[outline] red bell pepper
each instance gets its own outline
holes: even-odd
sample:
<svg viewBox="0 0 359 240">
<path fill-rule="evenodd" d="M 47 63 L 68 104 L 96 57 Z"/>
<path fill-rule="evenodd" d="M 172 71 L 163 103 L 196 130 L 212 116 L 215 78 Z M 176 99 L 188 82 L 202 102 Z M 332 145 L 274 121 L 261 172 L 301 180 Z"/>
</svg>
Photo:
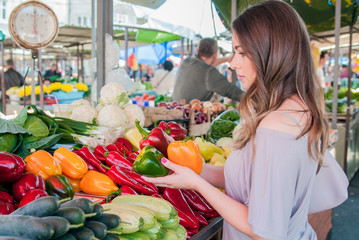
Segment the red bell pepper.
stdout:
<svg viewBox="0 0 359 240">
<path fill-rule="evenodd" d="M 182 192 L 186 200 L 190 206 L 196 210 L 209 213 L 214 211 L 214 209 L 206 204 L 207 203 L 203 201 L 195 191 L 191 190 L 182 190 Z"/>
<path fill-rule="evenodd" d="M 89 148 L 89 147 L 84 146 L 86 147 L 82 147 L 77 154 L 83 159 L 87 162 L 88 162 L 93 166 L 95 167 L 97 171 L 98 171 L 105 174 L 107 173 L 107 169 L 102 166 L 102 162 L 95 157 L 95 156 Z"/>
<path fill-rule="evenodd" d="M 164 131 L 176 141 L 183 140 L 186 138 L 187 134 L 187 129 L 180 125 L 180 124 L 170 121 L 172 122 L 167 122 L 161 121 L 158 126 L 160 128 Z"/>
<path fill-rule="evenodd" d="M 0 191 L 0 200 L 3 200 L 11 204 L 13 204 L 13 200 L 12 196 L 8 193 L 3 191 Z"/>
<path fill-rule="evenodd" d="M 7 215 L 14 211 L 15 210 L 13 205 L 10 203 L 4 200 L 0 199 L 0 215 Z"/>
<path fill-rule="evenodd" d="M 118 138 L 116 141 L 116 142 L 121 144 L 125 146 L 131 153 L 133 149 L 132 148 L 132 144 L 127 139 L 123 138 Z"/>
<path fill-rule="evenodd" d="M 123 153 L 126 158 L 130 153 L 131 155 L 131 151 L 124 145 L 120 143 L 116 142 L 114 144 L 119 150 L 119 151 Z"/>
<path fill-rule="evenodd" d="M 47 192 L 43 190 L 39 189 L 33 189 L 29 191 L 25 193 L 25 195 L 20 202 L 19 207 L 21 207 L 37 199 L 45 196 L 49 196 Z"/>
<path fill-rule="evenodd" d="M 97 146 L 96 146 L 94 150 L 94 154 L 96 158 L 103 162 L 106 160 L 106 155 L 105 157 L 106 152 L 110 152 L 109 151 L 106 147 L 99 145 Z"/>
<path fill-rule="evenodd" d="M 119 153 L 115 151 L 112 151 L 108 153 L 106 159 L 106 165 L 110 167 L 114 165 L 120 166 L 121 168 L 125 168 L 131 170 L 133 169 L 132 165 L 134 165 L 129 161 L 124 157 L 124 156 Z"/>
<path fill-rule="evenodd" d="M 215 218 L 220 216 L 218 212 L 216 211 L 209 213 L 198 211 L 200 214 L 206 218 Z"/>
<path fill-rule="evenodd" d="M 40 189 L 46 191 L 45 182 L 42 177 L 36 175 L 32 173 L 28 172 L 23 175 L 18 181 L 13 184 L 12 188 L 12 192 L 15 198 L 19 201 L 24 197 L 27 191 L 34 189 Z"/>
<path fill-rule="evenodd" d="M 0 151 L 0 183 L 6 183 L 13 182 L 19 179 L 22 175 L 25 169 L 25 163 L 23 159 L 17 155 L 2 151 Z"/>
<path fill-rule="evenodd" d="M 197 219 L 200 224 L 200 226 L 207 226 L 208 224 L 207 219 L 206 221 L 205 217 L 202 216 L 198 211 L 194 210 L 193 211 Z"/>
<path fill-rule="evenodd" d="M 130 187 L 126 185 L 122 185 L 121 188 L 121 194 L 119 195 L 139 195 L 135 190 Z"/>
<path fill-rule="evenodd" d="M 155 193 L 159 193 L 157 192 L 145 185 L 133 179 L 132 177 L 128 176 L 127 172 L 123 171 L 119 166 L 114 165 L 109 169 L 108 174 L 108 176 L 116 183 L 120 185 L 127 185 L 131 187 L 138 192 L 147 195 L 151 195 Z"/>
<path fill-rule="evenodd" d="M 129 154 L 127 158 L 129 161 L 133 163 L 139 154 L 135 152 L 133 152 Z"/>
<path fill-rule="evenodd" d="M 190 207 L 186 201 L 180 189 L 166 188 L 163 194 L 163 197 L 178 209 L 175 210 L 178 210 L 182 212 L 192 221 L 192 225 L 191 228 L 194 229 L 198 230 L 200 226 L 198 221 L 195 215 Z"/>
<path fill-rule="evenodd" d="M 136 126 L 143 137 L 143 138 L 140 142 L 140 147 L 142 150 L 145 146 L 150 145 L 154 147 L 158 150 L 166 157 L 167 157 L 167 148 L 169 144 L 169 142 L 166 136 L 167 135 L 163 130 L 159 128 L 155 128 L 150 132 L 149 132 L 144 129 L 139 125 L 139 121 L 136 121 Z"/>
</svg>

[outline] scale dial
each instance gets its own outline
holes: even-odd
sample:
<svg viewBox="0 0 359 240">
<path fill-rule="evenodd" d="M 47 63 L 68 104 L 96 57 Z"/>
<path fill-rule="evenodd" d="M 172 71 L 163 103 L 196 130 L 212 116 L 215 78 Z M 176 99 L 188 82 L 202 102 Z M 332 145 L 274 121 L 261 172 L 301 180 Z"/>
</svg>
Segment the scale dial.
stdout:
<svg viewBox="0 0 359 240">
<path fill-rule="evenodd" d="M 43 3 L 38 1 L 28 1 L 17 6 L 12 12 L 10 16 L 9 23 L 9 30 L 15 42 L 20 46 L 27 49 L 37 49 L 42 48 L 47 46 L 53 42 L 57 36 L 58 32 L 58 21 L 56 16 L 52 9 Z"/>
</svg>

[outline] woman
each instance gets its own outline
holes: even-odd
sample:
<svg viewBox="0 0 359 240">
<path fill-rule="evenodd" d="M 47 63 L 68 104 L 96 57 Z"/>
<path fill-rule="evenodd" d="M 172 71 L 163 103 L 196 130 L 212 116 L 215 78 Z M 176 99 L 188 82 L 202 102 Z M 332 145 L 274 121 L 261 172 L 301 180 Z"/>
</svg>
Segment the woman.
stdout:
<svg viewBox="0 0 359 240">
<path fill-rule="evenodd" d="M 329 158 L 337 165 L 330 155 L 327 151 L 329 129 L 324 110 L 323 93 L 316 75 L 311 53 L 309 37 L 304 24 L 294 9 L 284 2 L 276 1 L 267 1 L 247 10 L 233 22 L 233 36 L 232 40 L 234 55 L 230 67 L 235 70 L 246 92 L 241 100 L 239 110 L 243 126 L 234 134 L 237 150 L 233 151 L 227 160 L 224 168 L 206 165 L 199 176 L 189 169 L 175 164 L 163 158 L 163 164 L 175 173 L 165 177 L 145 179 L 158 185 L 179 188 L 193 189 L 202 194 L 224 219 L 223 240 L 244 239 L 317 239 L 316 234 L 308 223 L 308 212 L 312 201 L 311 197 L 316 178 L 317 171 L 322 171 L 326 167 L 321 168 L 324 159 Z M 340 187 L 342 196 L 336 203 L 344 201 L 346 195 L 347 179 L 338 166 L 341 183 Z M 226 195 L 216 188 L 225 188 Z M 310 211 L 315 212 L 317 208 Z"/>
<path fill-rule="evenodd" d="M 159 69 L 155 71 L 154 76 L 152 80 L 152 85 L 155 90 L 157 94 L 162 94 L 162 95 L 170 93 L 174 92 L 173 91 L 173 90 L 175 79 L 175 75 L 172 71 L 173 67 L 173 63 L 170 61 L 166 60 L 163 64 L 162 68 Z"/>
</svg>

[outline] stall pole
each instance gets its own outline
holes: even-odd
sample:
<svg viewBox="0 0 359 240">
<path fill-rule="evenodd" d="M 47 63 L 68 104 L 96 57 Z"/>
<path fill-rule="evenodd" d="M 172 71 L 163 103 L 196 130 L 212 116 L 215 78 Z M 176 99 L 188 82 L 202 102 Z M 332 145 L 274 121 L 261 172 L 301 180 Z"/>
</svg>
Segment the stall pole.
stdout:
<svg viewBox="0 0 359 240">
<path fill-rule="evenodd" d="M 6 110 L 5 91 L 5 83 L 4 66 L 4 54 L 3 41 L 0 42 L 1 54 L 1 66 L 2 64 L 1 76 L 2 82 L 1 80 L 2 97 L 2 111 L 5 115 L 6 114 Z"/>
<path fill-rule="evenodd" d="M 81 77 L 80 70 L 80 65 L 79 67 L 80 63 L 80 58 L 79 45 L 77 45 L 77 58 L 76 65 L 77 67 L 78 81 L 80 80 L 80 75 Z"/>
<path fill-rule="evenodd" d="M 339 69 L 339 61 L 338 63 L 339 57 L 339 44 L 341 17 L 341 1 L 336 1 L 335 16 L 335 59 L 334 70 L 333 91 L 332 112 L 332 120 L 331 124 L 332 129 L 337 129 L 337 109 L 338 89 Z"/>
<path fill-rule="evenodd" d="M 184 57 L 184 37 L 181 37 L 181 61 L 183 61 Z"/>
<path fill-rule="evenodd" d="M 231 3 L 231 21 L 232 23 L 235 19 L 237 14 L 237 0 L 232 0 Z"/>
<path fill-rule="evenodd" d="M 125 27 L 125 65 L 126 63 L 125 69 L 127 73 L 129 73 L 128 64 L 128 29 L 129 28 Z"/>
<path fill-rule="evenodd" d="M 36 67 L 36 63 L 33 53 L 32 55 L 32 69 L 31 74 L 32 78 L 31 83 L 31 103 L 32 105 L 36 105 L 36 101 L 35 84 L 35 75 Z M 25 90 L 24 95 L 26 95 L 26 91 Z"/>
<path fill-rule="evenodd" d="M 82 83 L 86 82 L 84 80 L 84 44 L 82 44 L 81 59 L 80 57 L 81 63 L 81 81 Z"/>
<path fill-rule="evenodd" d="M 344 160 L 343 169 L 346 174 L 347 172 L 347 159 L 348 149 L 349 143 L 348 145 L 349 138 L 350 118 L 351 112 L 350 114 L 351 98 L 351 89 L 352 65 L 352 60 L 351 56 L 352 50 L 352 39 L 353 29 L 353 25 L 350 25 L 349 27 L 350 32 L 349 47 L 349 51 L 348 56 L 349 54 L 348 73 L 348 82 L 347 101 L 346 116 L 345 129 L 345 133 L 344 152 Z"/>
</svg>

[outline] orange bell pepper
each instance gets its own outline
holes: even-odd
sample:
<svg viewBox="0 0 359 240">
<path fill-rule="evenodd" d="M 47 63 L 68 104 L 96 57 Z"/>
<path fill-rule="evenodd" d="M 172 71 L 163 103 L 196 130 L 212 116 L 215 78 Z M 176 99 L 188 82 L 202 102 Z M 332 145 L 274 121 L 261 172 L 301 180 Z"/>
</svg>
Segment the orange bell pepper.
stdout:
<svg viewBox="0 0 359 240">
<path fill-rule="evenodd" d="M 26 165 L 26 169 L 27 171 L 35 174 L 42 177 L 45 181 L 46 180 L 52 175 L 62 174 L 62 169 L 58 161 L 49 153 L 43 150 L 38 150 L 25 158 Z"/>
<path fill-rule="evenodd" d="M 185 166 L 190 168 L 198 174 L 202 171 L 203 163 L 203 159 L 200 152 L 198 145 L 195 141 L 190 140 L 188 141 L 175 141 L 169 144 L 167 151 L 168 155 L 168 159 L 172 162 L 173 162 L 182 166 Z"/>
<path fill-rule="evenodd" d="M 63 174 L 70 178 L 76 179 L 80 179 L 88 170 L 88 168 L 86 162 L 79 156 L 73 152 L 72 152 L 66 148 L 62 147 L 60 147 L 54 152 L 54 156 L 59 162 L 62 168 Z"/>
<path fill-rule="evenodd" d="M 80 184 L 81 179 L 73 179 L 68 177 L 67 179 L 68 179 L 72 186 L 74 193 L 79 192 L 81 191 Z"/>
<path fill-rule="evenodd" d="M 89 170 L 83 177 L 80 183 L 80 187 L 83 192 L 90 194 L 105 196 L 114 191 L 118 191 L 119 189 L 115 183 L 106 175 L 102 173 L 93 170 Z"/>
</svg>

